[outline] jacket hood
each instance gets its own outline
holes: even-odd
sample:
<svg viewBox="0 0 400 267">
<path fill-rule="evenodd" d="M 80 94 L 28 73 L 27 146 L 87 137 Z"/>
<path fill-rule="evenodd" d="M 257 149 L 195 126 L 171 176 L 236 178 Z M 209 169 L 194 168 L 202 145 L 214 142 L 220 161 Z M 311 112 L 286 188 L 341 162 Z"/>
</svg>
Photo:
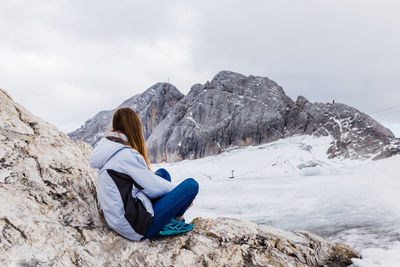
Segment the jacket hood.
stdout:
<svg viewBox="0 0 400 267">
<path fill-rule="evenodd" d="M 89 162 L 90 166 L 97 169 L 101 169 L 112 156 L 116 153 L 122 149 L 126 148 L 130 148 L 128 146 L 112 141 L 108 140 L 104 136 L 98 143 L 94 149 L 90 158 Z"/>
</svg>

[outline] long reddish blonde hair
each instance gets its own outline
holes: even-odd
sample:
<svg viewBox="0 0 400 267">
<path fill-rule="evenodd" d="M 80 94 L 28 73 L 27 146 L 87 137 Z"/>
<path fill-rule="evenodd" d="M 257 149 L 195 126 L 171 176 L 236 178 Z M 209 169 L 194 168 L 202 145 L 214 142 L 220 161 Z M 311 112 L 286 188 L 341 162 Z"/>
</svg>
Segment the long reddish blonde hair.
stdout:
<svg viewBox="0 0 400 267">
<path fill-rule="evenodd" d="M 148 152 L 145 141 L 142 129 L 142 124 L 140 119 L 137 113 L 132 109 L 128 107 L 121 107 L 114 112 L 112 120 L 112 132 L 120 132 L 126 135 L 128 142 L 124 141 L 127 145 L 139 152 L 143 157 L 146 163 L 149 170 L 150 170 L 150 162 L 148 156 Z"/>
</svg>

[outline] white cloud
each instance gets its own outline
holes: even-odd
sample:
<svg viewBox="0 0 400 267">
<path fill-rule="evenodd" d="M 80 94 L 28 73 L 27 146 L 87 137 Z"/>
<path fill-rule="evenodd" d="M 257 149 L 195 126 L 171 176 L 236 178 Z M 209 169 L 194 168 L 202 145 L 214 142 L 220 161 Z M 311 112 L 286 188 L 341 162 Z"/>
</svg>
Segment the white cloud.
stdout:
<svg viewBox="0 0 400 267">
<path fill-rule="evenodd" d="M 314 101 L 325 101 L 332 98 L 369 112 L 397 104 L 400 98 L 400 91 L 396 86 L 400 81 L 400 36 L 399 32 L 400 4 L 396 1 L 326 1 L 306 0 L 256 1 L 247 2 L 231 0 L 191 2 L 185 1 L 71 1 L 63 0 L 43 1 L 1 1 L 0 9 L 0 87 L 5 88 L 15 99 L 34 113 L 58 126 L 65 131 L 72 131 L 100 110 L 113 108 L 129 97 L 143 91 L 158 81 L 170 81 L 183 92 L 187 92 L 192 84 L 209 80 L 220 70 L 227 69 L 248 74 L 267 76 L 282 85 L 287 93 L 293 98 L 300 94 Z M 398 114 L 384 119 L 390 122 L 399 122 Z"/>
</svg>

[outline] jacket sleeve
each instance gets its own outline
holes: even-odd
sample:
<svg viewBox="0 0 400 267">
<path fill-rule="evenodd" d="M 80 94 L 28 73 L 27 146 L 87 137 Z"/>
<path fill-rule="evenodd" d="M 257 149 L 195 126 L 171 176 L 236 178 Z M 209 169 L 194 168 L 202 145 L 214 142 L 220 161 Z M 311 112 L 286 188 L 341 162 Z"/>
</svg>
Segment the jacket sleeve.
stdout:
<svg viewBox="0 0 400 267">
<path fill-rule="evenodd" d="M 142 192 L 151 198 L 156 198 L 164 195 L 168 193 L 176 187 L 173 184 L 158 176 L 148 169 L 145 161 L 143 157 L 138 153 L 129 149 L 125 149 L 120 152 L 124 155 L 121 155 L 122 162 L 121 163 L 125 166 L 122 166 L 126 173 L 128 175 L 138 184 L 143 188 Z"/>
</svg>

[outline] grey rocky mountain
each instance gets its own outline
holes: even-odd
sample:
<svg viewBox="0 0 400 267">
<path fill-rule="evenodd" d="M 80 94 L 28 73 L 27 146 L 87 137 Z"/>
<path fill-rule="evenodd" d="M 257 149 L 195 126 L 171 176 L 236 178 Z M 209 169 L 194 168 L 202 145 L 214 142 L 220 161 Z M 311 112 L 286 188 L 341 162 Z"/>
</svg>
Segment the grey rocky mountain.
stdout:
<svg viewBox="0 0 400 267">
<path fill-rule="evenodd" d="M 294 102 L 277 83 L 265 77 L 248 76 L 228 71 L 221 71 L 209 83 L 193 85 L 188 94 L 184 97 L 174 86 L 167 84 L 158 84 L 122 104 L 131 106 L 139 113 L 145 128 L 144 132 L 151 160 L 156 163 L 163 161 L 171 162 L 186 159 L 193 159 L 220 153 L 232 147 L 262 144 L 297 134 L 332 136 L 332 144 L 328 151 L 330 157 L 369 158 L 379 159 L 400 153 L 400 141 L 386 128 L 369 116 L 345 104 L 311 103 L 305 98 L 301 96 Z M 109 122 L 113 111 L 102 111 L 79 129 L 68 135 L 75 139 L 79 139 L 94 145 L 109 127 Z M 165 91 L 159 89 L 165 87 L 170 89 Z"/>
<path fill-rule="evenodd" d="M 164 119 L 170 110 L 184 95 L 176 89 L 176 87 L 168 83 L 156 83 L 141 94 L 136 95 L 126 100 L 116 108 L 112 110 L 107 110 L 101 111 L 92 118 L 88 120 L 78 129 L 68 134 L 69 137 L 75 140 L 81 140 L 90 144 L 93 146 L 104 136 L 107 131 L 111 129 L 111 121 L 114 110 L 119 107 L 126 106 L 133 108 L 138 114 L 141 119 L 145 138 L 147 138 L 158 124 L 160 120 Z"/>
<path fill-rule="evenodd" d="M 234 146 L 257 145 L 297 134 L 330 135 L 333 141 L 328 152 L 331 157 L 364 158 L 373 157 L 377 159 L 400 153 L 400 142 L 389 130 L 367 115 L 353 108 L 343 104 L 310 103 L 306 98 L 300 96 L 295 102 L 288 97 L 280 86 L 266 77 L 246 76 L 228 71 L 221 71 L 209 83 L 194 85 L 186 96 L 175 105 L 168 115 L 157 127 L 147 141 L 150 157 L 155 162 L 193 159 L 220 153 Z"/>
<path fill-rule="evenodd" d="M 0 266 L 305 266 L 347 266 L 352 263 L 351 259 L 361 257 L 358 253 L 342 243 L 333 243 L 326 239 L 308 232 L 300 231 L 286 231 L 228 218 L 209 219 L 199 218 L 194 219 L 195 230 L 183 235 L 133 242 L 118 235 L 107 226 L 97 203 L 96 177 L 97 171 L 89 167 L 88 160 L 93 148 L 82 141 L 73 141 L 55 127 L 28 112 L 25 108 L 12 100 L 6 92 L 0 89 L 0 262 Z"/>
<path fill-rule="evenodd" d="M 264 143 L 276 140 L 284 136 L 285 115 L 293 104 L 291 99 L 285 95 L 284 90 L 273 81 L 266 78 L 250 76 L 246 76 L 232 72 L 224 71 L 217 74 L 211 81 L 203 85 L 199 84 L 194 85 L 186 96 L 178 102 L 168 115 L 166 119 L 161 122 L 147 141 L 150 156 L 155 162 L 166 161 L 175 161 L 185 159 L 192 159 L 220 153 L 232 146 L 244 146 Z"/>
</svg>

